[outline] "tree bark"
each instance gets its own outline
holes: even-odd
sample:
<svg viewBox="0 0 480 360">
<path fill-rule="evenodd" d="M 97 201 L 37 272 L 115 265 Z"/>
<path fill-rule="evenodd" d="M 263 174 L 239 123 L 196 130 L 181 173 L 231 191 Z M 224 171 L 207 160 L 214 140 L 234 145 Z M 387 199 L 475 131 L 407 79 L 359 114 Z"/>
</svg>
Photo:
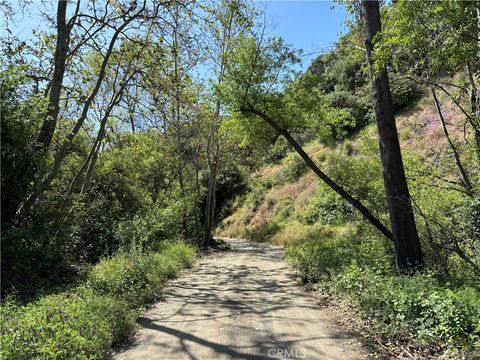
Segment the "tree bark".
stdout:
<svg viewBox="0 0 480 360">
<path fill-rule="evenodd" d="M 214 160 L 212 164 L 209 165 L 208 189 L 207 196 L 207 200 L 205 210 L 205 224 L 204 229 L 205 229 L 203 246 L 207 247 L 210 245 L 213 238 L 212 234 L 212 230 L 214 221 L 215 210 L 216 204 L 216 193 L 217 171 L 217 160 Z"/>
<path fill-rule="evenodd" d="M 295 150 L 305 162 L 309 168 L 313 170 L 315 174 L 333 190 L 360 212 L 367 221 L 368 221 L 384 235 L 388 240 L 393 240 L 392 233 L 357 199 L 352 196 L 342 187 L 335 182 L 322 171 L 290 134 L 287 130 L 281 127 L 272 119 L 265 114 L 251 107 L 244 107 L 239 110 L 244 113 L 248 113 L 256 115 L 260 117 L 276 131 L 284 137 L 287 141 Z"/>
<path fill-rule="evenodd" d="M 38 135 L 37 140 L 44 150 L 48 148 L 52 140 L 58 119 L 60 107 L 60 98 L 64 77 L 69 41 L 69 30 L 66 21 L 67 0 L 59 0 L 57 8 L 57 33 L 56 48 L 54 58 L 54 73 L 50 83 L 49 102 L 46 116 L 43 122 Z"/>
<path fill-rule="evenodd" d="M 91 106 L 101 86 L 106 75 L 106 69 L 110 58 L 117 40 L 122 32 L 132 21 L 140 16 L 144 8 L 125 20 L 120 27 L 117 28 L 113 34 L 101 65 L 96 81 L 95 85 L 87 99 L 82 109 L 81 115 L 77 120 L 74 126 L 65 138 L 55 155 L 53 163 L 49 170 L 42 179 L 35 184 L 33 190 L 19 206 L 16 213 L 16 221 L 19 221 L 25 213 L 29 212 L 38 200 L 48 188 L 60 169 L 61 166 L 70 149 L 74 139 L 82 127 L 86 119 Z"/>
<path fill-rule="evenodd" d="M 393 109 L 393 105 L 386 66 L 381 69 L 377 76 L 372 55 L 373 49 L 373 42 L 381 30 L 380 10 L 378 1 L 362 0 L 362 13 L 364 24 L 366 52 L 372 86 L 372 93 L 380 145 L 380 151 L 384 181 L 392 229 L 397 269 L 403 272 L 411 272 L 423 267 L 423 260 L 421 247 L 415 223 L 411 201 L 405 174 Z"/>
<path fill-rule="evenodd" d="M 433 97 L 439 117 L 442 127 L 444 134 L 451 149 L 453 154 L 455 163 L 459 171 L 461 181 L 464 187 L 468 194 L 472 195 L 473 188 L 470 181 L 467 173 L 461 162 L 459 154 L 449 134 L 441 108 L 440 104 L 438 99 L 434 88 L 431 89 Z"/>
<path fill-rule="evenodd" d="M 470 122 L 473 128 L 474 132 L 475 141 L 477 156 L 477 158 L 480 162 L 480 98 L 478 92 L 477 85 L 474 78 L 473 71 L 469 62 L 467 65 L 467 72 L 470 84 L 470 96 L 471 110 L 472 116 Z"/>
</svg>

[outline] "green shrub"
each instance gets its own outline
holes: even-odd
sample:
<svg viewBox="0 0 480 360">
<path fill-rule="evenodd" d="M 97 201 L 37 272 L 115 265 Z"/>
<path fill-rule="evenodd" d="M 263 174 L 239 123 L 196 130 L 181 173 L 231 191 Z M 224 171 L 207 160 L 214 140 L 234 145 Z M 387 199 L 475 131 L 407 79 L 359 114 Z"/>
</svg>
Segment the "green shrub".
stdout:
<svg viewBox="0 0 480 360">
<path fill-rule="evenodd" d="M 279 137 L 275 143 L 269 150 L 266 159 L 269 162 L 277 163 L 285 157 L 288 153 L 290 149 L 288 144 L 286 140 L 282 137 Z"/>
<path fill-rule="evenodd" d="M 45 297 L 35 303 L 20 307 L 8 301 L 4 303 L 0 312 L 1 316 L 1 359 L 98 359 L 106 357 L 112 345 L 120 340 L 133 329 L 135 322 L 135 314 L 131 312 L 124 301 L 107 296 L 99 296 L 87 289 L 82 289 L 72 293 L 65 293 Z"/>
<path fill-rule="evenodd" d="M 423 96 L 424 92 L 420 86 L 415 83 L 411 81 L 393 81 L 392 84 L 392 96 L 394 111 L 396 112 L 411 109 Z"/>
<path fill-rule="evenodd" d="M 275 219 L 282 222 L 288 219 L 294 212 L 295 211 L 293 202 L 291 198 L 284 198 L 278 201 L 275 212 Z"/>
<path fill-rule="evenodd" d="M 165 280 L 177 276 L 181 268 L 191 267 L 196 253 L 194 248 L 182 242 L 162 241 L 155 244 L 157 252 L 151 253 L 147 255 L 145 264 L 147 271 L 149 283 L 153 286 L 156 284 L 164 284 Z"/>
<path fill-rule="evenodd" d="M 196 254 L 196 249 L 192 246 L 180 241 L 162 241 L 156 243 L 155 247 L 155 251 L 159 252 L 163 257 L 171 259 L 181 266 L 184 267 L 190 267 L 193 263 L 194 258 Z"/>
<path fill-rule="evenodd" d="M 173 208 L 160 209 L 153 207 L 139 214 L 137 214 L 131 219 L 120 222 L 116 228 L 115 235 L 120 244 L 120 248 L 125 251 L 151 249 L 153 244 L 168 237 L 172 237 L 178 234 L 176 224 L 172 224 L 169 220 L 173 218 L 178 219 L 182 217 L 172 213 Z"/>
<path fill-rule="evenodd" d="M 88 275 L 88 284 L 94 291 L 100 294 L 109 295 L 125 299 L 128 303 L 135 307 L 149 300 L 154 290 L 150 288 L 150 284 L 146 281 L 147 275 L 144 256 L 139 253 L 132 252 L 128 253 L 124 252 L 116 255 L 108 259 L 103 260 L 94 267 Z"/>
<path fill-rule="evenodd" d="M 348 298 L 375 327 L 382 334 L 408 333 L 422 343 L 446 344 L 457 347 L 473 348 L 480 346 L 480 292 L 472 287 L 456 289 L 441 283 L 431 274 L 420 274 L 413 276 L 400 276 L 393 271 L 393 265 L 385 262 L 384 248 L 380 243 L 372 242 L 352 243 L 348 240 L 322 238 L 314 240 L 310 239 L 288 248 L 287 256 L 299 271 L 303 281 L 313 283 L 333 294 Z"/>
<path fill-rule="evenodd" d="M 299 179 L 307 170 L 307 166 L 303 159 L 296 153 L 290 153 L 283 161 L 283 165 L 282 176 L 285 182 L 290 181 L 288 182 L 293 182 Z"/>
<path fill-rule="evenodd" d="M 103 257 L 113 255 L 119 248 L 119 243 L 115 237 L 114 231 L 123 213 L 122 207 L 117 195 L 103 184 L 96 183 L 94 187 L 90 188 L 87 194 L 79 195 L 75 196 L 75 200 L 72 204 L 72 214 L 69 220 L 70 221 L 74 243 L 73 251 L 75 258 L 82 258 L 91 263 L 95 263 Z"/>
<path fill-rule="evenodd" d="M 29 359 L 33 358 L 48 359 L 96 359 L 105 358 L 113 344 L 122 340 L 133 328 L 135 321 L 135 313 L 131 310 L 152 300 L 156 297 L 167 279 L 176 276 L 181 268 L 191 266 L 196 252 L 194 247 L 181 242 L 165 241 L 154 244 L 159 252 L 143 253 L 136 251 L 119 253 L 108 259 L 104 259 L 89 271 L 86 284 L 72 291 L 44 297 L 38 301 L 24 306 L 19 306 L 9 299 L 3 305 L 0 312 L 2 341 L 1 354 L 3 359 Z"/>
<path fill-rule="evenodd" d="M 356 303 L 362 311 L 380 331 L 390 334 L 405 330 L 421 342 L 427 343 L 448 344 L 458 346 L 472 346 L 480 340 L 478 309 L 472 306 L 470 302 L 462 300 L 462 296 L 452 290 L 440 285 L 432 276 L 421 274 L 411 277 L 379 274 L 371 269 L 353 264 L 340 273 L 330 287 L 335 292 L 339 294 L 348 294 L 350 299 Z M 477 293 L 477 302 L 479 298 Z"/>
<path fill-rule="evenodd" d="M 179 271 L 183 268 L 191 265 L 196 252 L 193 247 L 180 242 L 163 241 L 159 242 L 155 245 L 157 252 L 144 254 L 138 251 L 122 252 L 108 259 L 104 259 L 92 269 L 88 275 L 88 285 L 98 293 L 122 298 L 126 300 L 131 306 L 135 307 L 153 300 L 158 296 L 159 292 L 166 280 L 177 275 Z"/>
<path fill-rule="evenodd" d="M 350 135 L 356 130 L 364 126 L 370 121 L 372 116 L 371 111 L 371 106 L 367 97 L 352 93 L 348 91 L 337 90 L 328 94 L 326 97 L 328 108 L 327 112 L 330 124 L 331 137 L 336 140 L 340 140 Z"/>
<path fill-rule="evenodd" d="M 282 225 L 275 221 L 270 221 L 251 228 L 247 228 L 245 232 L 245 237 L 252 240 L 262 242 L 269 240 L 270 238 L 282 229 Z"/>
<path fill-rule="evenodd" d="M 393 264 L 390 263 L 385 256 L 386 247 L 382 241 L 366 240 L 356 243 L 352 243 L 351 240 L 344 238 L 333 238 L 334 234 L 327 235 L 321 234 L 316 238 L 311 236 L 296 244 L 287 248 L 287 257 L 298 269 L 303 282 L 307 282 L 314 283 L 323 280 L 329 281 L 353 262 L 363 265 L 367 265 L 379 270 L 382 270 L 387 272 L 391 271 Z"/>
<path fill-rule="evenodd" d="M 353 208 L 343 199 L 337 194 L 324 186 L 321 186 L 318 190 L 316 195 L 310 202 L 303 212 L 304 213 L 299 214 L 299 220 L 306 224 L 310 225 L 319 222 L 323 224 L 335 225 L 344 223 L 352 219 L 354 215 Z"/>
</svg>

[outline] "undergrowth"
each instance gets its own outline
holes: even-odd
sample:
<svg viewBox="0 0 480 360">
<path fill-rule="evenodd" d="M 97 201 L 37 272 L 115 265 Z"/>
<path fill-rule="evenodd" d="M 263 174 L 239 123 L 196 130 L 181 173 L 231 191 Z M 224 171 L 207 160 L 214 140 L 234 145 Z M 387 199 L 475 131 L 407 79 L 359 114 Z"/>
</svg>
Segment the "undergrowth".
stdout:
<svg viewBox="0 0 480 360">
<path fill-rule="evenodd" d="M 44 297 L 37 301 L 21 306 L 12 299 L 4 301 L 0 312 L 1 348 L 1 359 L 100 359 L 108 356 L 111 346 L 123 340 L 133 329 L 138 308 L 156 299 L 160 294 L 162 288 L 167 280 L 176 276 L 182 268 L 191 266 L 196 252 L 195 248 L 182 242 L 163 241 L 155 246 L 157 251 L 146 253 L 138 251 L 123 252 L 101 261 L 88 272 L 86 281 L 75 289 L 57 294 Z"/>
<path fill-rule="evenodd" d="M 385 260 L 385 247 L 381 241 L 370 240 L 354 243 L 350 239 L 311 236 L 287 248 L 287 257 L 297 269 L 303 282 L 313 284 L 317 288 L 336 296 L 346 297 L 372 325 L 377 332 L 385 336 L 391 336 L 402 333 L 408 334 L 420 344 L 431 344 L 439 346 L 453 347 L 468 351 L 480 348 L 480 291 L 473 284 L 456 287 L 442 281 L 432 273 L 421 273 L 414 276 L 400 276 L 395 272 L 393 264 Z"/>
</svg>

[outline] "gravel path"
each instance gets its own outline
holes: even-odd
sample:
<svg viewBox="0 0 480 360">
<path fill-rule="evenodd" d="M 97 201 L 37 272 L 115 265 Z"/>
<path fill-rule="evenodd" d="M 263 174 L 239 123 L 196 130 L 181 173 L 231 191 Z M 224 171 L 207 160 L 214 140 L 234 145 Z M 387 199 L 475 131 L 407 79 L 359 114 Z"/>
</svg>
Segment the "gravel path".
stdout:
<svg viewBox="0 0 480 360">
<path fill-rule="evenodd" d="M 367 352 L 359 346 L 356 340 L 332 320 L 331 310 L 318 306 L 295 281 L 294 271 L 283 259 L 283 251 L 280 247 L 243 240 L 229 239 L 231 250 L 200 259 L 192 270 L 170 284 L 165 294 L 165 298 L 139 318 L 140 333 L 135 343 L 128 349 L 115 355 L 115 359 L 163 359 L 167 360 L 186 359 L 198 360 L 241 359 L 365 359 Z"/>
</svg>

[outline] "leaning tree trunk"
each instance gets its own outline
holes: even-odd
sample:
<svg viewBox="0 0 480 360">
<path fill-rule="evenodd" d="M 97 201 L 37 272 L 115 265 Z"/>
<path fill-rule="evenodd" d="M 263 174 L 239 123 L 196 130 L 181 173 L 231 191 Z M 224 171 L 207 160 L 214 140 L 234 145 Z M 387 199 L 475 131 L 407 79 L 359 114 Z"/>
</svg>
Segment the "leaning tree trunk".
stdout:
<svg viewBox="0 0 480 360">
<path fill-rule="evenodd" d="M 363 217 L 382 233 L 388 240 L 393 241 L 393 235 L 369 209 L 365 207 L 361 201 L 355 198 L 320 169 L 310 157 L 287 130 L 277 124 L 274 119 L 271 118 L 264 113 L 252 107 L 243 107 L 239 109 L 239 111 L 246 114 L 253 114 L 261 118 L 279 134 L 283 136 L 304 161 L 307 166 L 328 186 L 361 213 Z"/>
<path fill-rule="evenodd" d="M 473 193 L 473 188 L 468 176 L 467 172 L 463 166 L 462 162 L 461 162 L 459 153 L 449 134 L 445 119 L 442 112 L 440 103 L 437 96 L 434 88 L 432 87 L 431 89 L 433 97 L 442 128 L 446 139 L 452 152 L 457 169 L 458 169 L 462 185 L 465 189 L 466 193 L 471 197 Z"/>
<path fill-rule="evenodd" d="M 372 85 L 372 90 L 380 147 L 380 151 L 384 181 L 392 229 L 397 268 L 403 272 L 411 272 L 423 267 L 423 261 L 421 247 L 416 227 L 408 188 L 404 169 L 396 125 L 394 117 L 392 99 L 386 67 L 381 68 L 379 74 L 375 74 L 374 61 L 372 55 L 374 38 L 381 32 L 379 1 L 362 0 L 362 14 L 364 23 L 366 51 Z"/>
</svg>

